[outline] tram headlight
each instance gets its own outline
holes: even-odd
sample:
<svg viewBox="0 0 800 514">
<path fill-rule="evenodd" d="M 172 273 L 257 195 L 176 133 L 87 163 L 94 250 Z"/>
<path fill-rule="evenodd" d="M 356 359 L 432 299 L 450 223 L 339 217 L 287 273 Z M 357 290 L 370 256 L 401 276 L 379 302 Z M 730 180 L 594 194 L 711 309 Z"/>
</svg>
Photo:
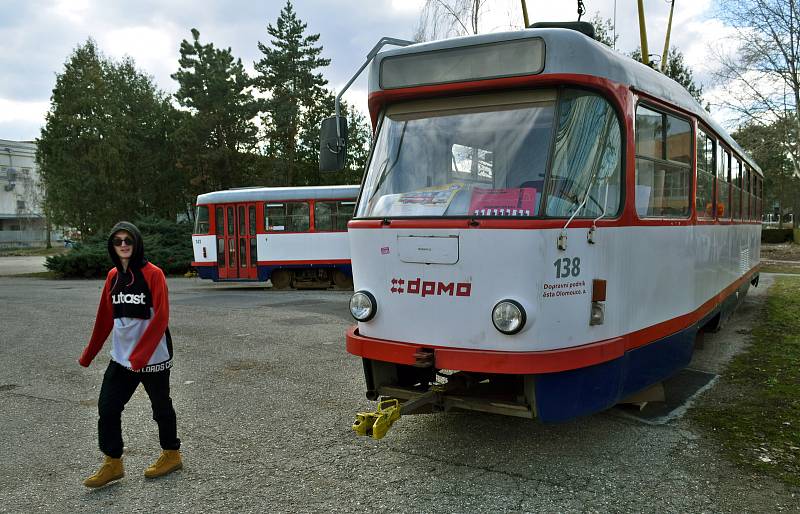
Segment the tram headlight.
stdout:
<svg viewBox="0 0 800 514">
<path fill-rule="evenodd" d="M 495 305 L 492 311 L 492 321 L 496 329 L 501 332 L 509 335 L 518 333 L 524 326 L 526 322 L 526 313 L 520 302 L 508 299 L 499 302 Z"/>
<path fill-rule="evenodd" d="M 351 314 L 357 321 L 364 322 L 371 320 L 375 316 L 377 309 L 377 304 L 374 296 L 367 291 L 356 291 L 350 299 L 349 306 Z"/>
</svg>

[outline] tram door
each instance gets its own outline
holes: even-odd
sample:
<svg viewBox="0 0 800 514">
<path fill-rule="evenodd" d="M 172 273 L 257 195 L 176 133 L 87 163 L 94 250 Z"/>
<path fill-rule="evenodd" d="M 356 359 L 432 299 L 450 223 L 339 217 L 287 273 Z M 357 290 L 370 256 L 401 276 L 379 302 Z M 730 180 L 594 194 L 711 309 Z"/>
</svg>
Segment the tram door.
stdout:
<svg viewBox="0 0 800 514">
<path fill-rule="evenodd" d="M 256 203 L 236 203 L 216 206 L 216 226 L 218 266 L 220 279 L 257 279 L 256 226 L 257 228 Z"/>
</svg>

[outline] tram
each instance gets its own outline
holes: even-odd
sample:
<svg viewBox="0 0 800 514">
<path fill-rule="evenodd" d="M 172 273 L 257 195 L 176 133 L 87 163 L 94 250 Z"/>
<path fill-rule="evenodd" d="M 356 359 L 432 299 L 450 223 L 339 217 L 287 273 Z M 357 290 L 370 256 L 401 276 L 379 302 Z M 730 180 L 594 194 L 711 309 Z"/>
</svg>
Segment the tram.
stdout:
<svg viewBox="0 0 800 514">
<path fill-rule="evenodd" d="M 346 333 L 346 351 L 362 359 L 367 398 L 383 400 L 375 413 L 361 413 L 353 428 L 364 435 L 404 414 L 424 409 L 468 409 L 558 422 L 604 410 L 668 378 L 689 363 L 698 331 L 719 328 L 753 284 L 758 284 L 763 178 L 760 168 L 683 87 L 654 70 L 616 52 L 590 37 L 593 31 L 584 24 L 579 30 L 553 27 L 455 38 L 371 53 L 368 100 L 374 141 L 353 220 L 348 223 L 355 291 L 349 305 L 357 324 Z M 346 128 L 337 116 L 323 122 L 320 147 L 321 169 L 342 166 Z"/>
<path fill-rule="evenodd" d="M 344 288 L 352 287 L 352 273 L 347 236 L 347 223 L 352 217 L 359 186 L 340 186 L 291 187 L 269 188 L 239 188 L 201 194 L 197 198 L 194 234 L 192 235 L 194 258 L 192 264 L 200 277 L 217 281 L 270 281 L 275 289 L 336 286 Z"/>
</svg>

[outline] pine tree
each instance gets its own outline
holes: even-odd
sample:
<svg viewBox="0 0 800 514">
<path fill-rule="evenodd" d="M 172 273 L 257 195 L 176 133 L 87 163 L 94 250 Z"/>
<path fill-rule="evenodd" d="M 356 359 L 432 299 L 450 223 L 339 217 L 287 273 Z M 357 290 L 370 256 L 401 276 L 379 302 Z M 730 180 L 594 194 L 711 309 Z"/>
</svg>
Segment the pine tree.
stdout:
<svg viewBox="0 0 800 514">
<path fill-rule="evenodd" d="M 698 102 L 702 104 L 702 87 L 695 84 L 692 71 L 685 63 L 683 54 L 674 46 L 670 48 L 667 59 L 667 65 L 664 74 L 682 85 Z M 642 62 L 641 48 L 638 47 L 631 53 L 630 57 L 637 61 Z M 655 68 L 656 65 L 650 60 L 650 66 Z M 656 70 L 661 71 L 659 66 Z"/>
<path fill-rule="evenodd" d="M 173 216 L 181 204 L 181 184 L 170 175 L 171 166 L 170 143 L 166 135 L 173 111 L 163 94 L 155 88 L 151 78 L 138 71 L 130 58 L 118 64 L 102 56 L 95 42 L 90 39 L 76 48 L 67 61 L 63 72 L 57 76 L 45 125 L 37 142 L 37 159 L 45 191 L 45 208 L 54 224 L 78 228 L 85 235 L 107 230 L 116 221 L 142 215 Z"/>
<path fill-rule="evenodd" d="M 329 94 L 323 87 L 328 83 L 317 69 L 328 66 L 331 60 L 320 57 L 323 48 L 317 45 L 319 34 L 304 35 L 307 25 L 297 18 L 291 2 L 287 0 L 275 26 L 268 24 L 267 31 L 271 38 L 269 47 L 259 41 L 258 48 L 265 56 L 253 64 L 260 75 L 255 79 L 259 89 L 268 96 L 263 104 L 264 110 L 263 123 L 267 140 L 268 154 L 285 167 L 285 185 L 297 184 L 297 173 L 306 168 L 304 182 L 308 182 L 309 169 L 318 161 L 310 155 L 311 141 L 309 127 L 318 125 L 322 108 Z"/>
<path fill-rule="evenodd" d="M 179 70 L 171 76 L 180 84 L 175 97 L 186 110 L 182 112 L 179 127 L 175 135 L 178 145 L 178 167 L 183 170 L 189 181 L 191 193 L 197 194 L 219 189 L 248 185 L 251 154 L 257 146 L 257 129 L 253 122 L 258 113 L 259 103 L 251 94 L 252 80 L 247 74 L 240 59 L 234 59 L 231 49 L 216 49 L 212 43 L 202 45 L 199 41 L 199 30 L 192 28 L 192 42 L 183 39 L 180 48 Z"/>
<path fill-rule="evenodd" d="M 782 226 L 783 215 L 787 209 L 791 209 L 795 207 L 796 200 L 800 194 L 800 179 L 794 173 L 794 167 L 789 154 L 785 148 L 785 141 L 793 139 L 793 124 L 785 119 L 766 124 L 751 122 L 740 127 L 731 135 L 753 158 L 760 166 L 764 174 L 764 213 L 771 212 L 772 206 L 777 204 L 780 215 L 778 226 Z"/>
<path fill-rule="evenodd" d="M 612 48 L 616 48 L 616 43 L 619 37 L 615 32 L 613 21 L 609 18 L 602 18 L 599 12 L 596 12 L 590 22 L 594 28 L 595 32 L 595 39 L 600 42 Z"/>
</svg>

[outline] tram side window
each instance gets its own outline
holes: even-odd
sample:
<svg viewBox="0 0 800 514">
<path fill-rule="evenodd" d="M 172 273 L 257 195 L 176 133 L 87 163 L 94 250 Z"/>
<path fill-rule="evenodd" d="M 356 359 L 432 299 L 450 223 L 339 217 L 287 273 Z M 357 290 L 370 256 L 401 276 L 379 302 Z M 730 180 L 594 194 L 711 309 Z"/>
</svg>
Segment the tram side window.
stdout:
<svg viewBox="0 0 800 514">
<path fill-rule="evenodd" d="M 731 218 L 735 220 L 741 219 L 741 200 L 742 168 L 742 163 L 737 159 L 735 162 L 732 172 L 732 184 L 731 193 L 732 197 L 731 208 Z"/>
<path fill-rule="evenodd" d="M 306 202 L 288 202 L 284 203 L 266 203 L 264 207 L 265 211 L 265 230 L 270 231 L 301 232 L 307 232 L 310 226 L 309 213 L 309 204 Z"/>
<path fill-rule="evenodd" d="M 561 99 L 551 168 L 546 187 L 545 210 L 547 216 L 560 217 L 570 217 L 578 210 L 576 217 L 613 217 L 620 211 L 621 185 L 621 133 L 618 120 L 611 105 L 600 96 L 582 91 L 565 91 Z"/>
<path fill-rule="evenodd" d="M 730 219 L 732 211 L 730 205 L 731 197 L 730 192 L 731 170 L 731 155 L 729 151 L 720 146 L 717 154 L 718 156 L 717 171 L 718 175 L 717 194 L 717 215 L 719 219 Z"/>
<path fill-rule="evenodd" d="M 218 236 L 223 236 L 224 230 L 224 211 L 222 207 L 215 207 L 215 234 Z"/>
<path fill-rule="evenodd" d="M 355 201 L 341 201 L 319 202 L 315 202 L 314 211 L 315 231 L 346 231 L 348 221 L 352 218 L 355 205 Z"/>
<path fill-rule="evenodd" d="M 208 234 L 210 225 L 209 220 L 209 210 L 208 206 L 202 205 L 198 205 L 196 212 L 194 234 Z"/>
<path fill-rule="evenodd" d="M 688 121 L 655 110 L 639 104 L 636 113 L 636 209 L 639 217 L 687 218 L 690 213 L 692 131 Z"/>
<path fill-rule="evenodd" d="M 748 199 L 748 203 L 747 220 L 754 220 L 755 201 L 754 200 L 754 180 L 755 178 L 753 170 L 748 165 L 747 170 L 747 183 Z"/>
<path fill-rule="evenodd" d="M 742 199 L 742 220 L 746 221 L 749 220 L 750 214 L 750 199 L 751 187 L 750 185 L 751 175 L 749 166 L 746 166 L 743 170 Z"/>
<path fill-rule="evenodd" d="M 757 220 L 761 219 L 763 215 L 762 208 L 763 190 L 763 186 L 762 181 L 760 177 L 756 177 L 756 186 L 757 184 L 756 193 L 756 198 L 757 206 L 756 210 Z"/>
<path fill-rule="evenodd" d="M 705 132 L 701 127 L 697 133 L 696 149 L 697 157 L 697 176 L 696 211 L 699 218 L 713 219 L 715 210 L 714 203 L 714 180 L 716 173 L 716 141 Z M 719 205 L 717 211 L 721 210 Z"/>
<path fill-rule="evenodd" d="M 758 181 L 757 176 L 755 170 L 751 170 L 751 206 L 750 217 L 751 221 L 758 221 L 758 210 L 757 191 Z"/>
</svg>

